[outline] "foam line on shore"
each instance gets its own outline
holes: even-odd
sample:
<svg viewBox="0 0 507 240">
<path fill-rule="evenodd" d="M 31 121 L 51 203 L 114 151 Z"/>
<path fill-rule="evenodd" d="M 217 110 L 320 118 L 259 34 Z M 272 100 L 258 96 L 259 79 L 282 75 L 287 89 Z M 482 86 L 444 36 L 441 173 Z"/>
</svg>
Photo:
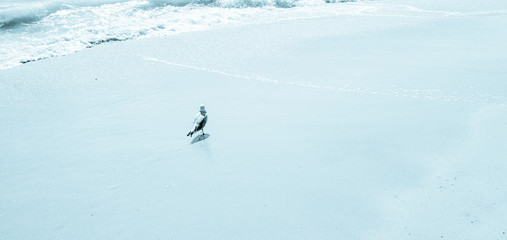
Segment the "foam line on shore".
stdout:
<svg viewBox="0 0 507 240">
<path fill-rule="evenodd" d="M 435 100 L 439 100 L 449 102 L 482 103 L 482 104 L 491 103 L 497 103 L 501 105 L 505 105 L 505 98 L 489 94 L 481 93 L 452 93 L 440 90 L 430 89 L 407 89 L 398 87 L 391 89 L 386 89 L 364 88 L 347 85 L 339 87 L 331 86 L 325 86 L 301 82 L 284 82 L 261 76 L 253 76 L 231 73 L 214 69 L 183 64 L 160 59 L 152 57 L 144 57 L 144 60 L 162 63 L 173 66 L 189 69 L 208 72 L 236 78 L 284 85 L 318 89 L 324 89 L 346 93 L 354 93 L 374 95 L 396 97 L 400 97 L 416 99 Z"/>
<path fill-rule="evenodd" d="M 219 74 L 231 77 L 245 79 L 258 81 L 265 82 L 270 82 L 279 84 L 280 82 L 276 80 L 268 79 L 270 78 L 258 77 L 250 76 L 231 73 L 226 72 L 208 68 L 199 67 L 187 65 L 159 59 L 151 57 L 145 57 L 144 59 L 148 61 L 158 62 L 166 64 L 183 68 L 191 69 L 213 73 Z"/>
</svg>

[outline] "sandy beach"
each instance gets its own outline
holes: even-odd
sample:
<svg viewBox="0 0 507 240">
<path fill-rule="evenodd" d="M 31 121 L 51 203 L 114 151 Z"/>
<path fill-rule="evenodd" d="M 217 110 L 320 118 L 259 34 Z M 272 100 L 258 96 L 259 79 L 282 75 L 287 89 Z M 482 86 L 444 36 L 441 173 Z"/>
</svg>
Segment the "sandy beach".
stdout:
<svg viewBox="0 0 507 240">
<path fill-rule="evenodd" d="M 148 38 L 106 43 L 63 56 L 48 58 L 0 71 L 0 239 L 394 239 L 506 239 L 507 199 L 507 123 L 507 34 L 504 28 L 507 22 L 507 7 L 481 10 L 447 9 L 443 11 L 415 3 L 409 15 L 403 4 L 393 1 L 383 4 L 370 3 L 378 8 L 369 14 L 298 17 Z M 210 117 L 204 131 L 210 136 L 201 142 L 185 136 L 200 105 L 205 104 Z M 365 5 L 369 3 L 359 2 L 342 6 Z"/>
</svg>

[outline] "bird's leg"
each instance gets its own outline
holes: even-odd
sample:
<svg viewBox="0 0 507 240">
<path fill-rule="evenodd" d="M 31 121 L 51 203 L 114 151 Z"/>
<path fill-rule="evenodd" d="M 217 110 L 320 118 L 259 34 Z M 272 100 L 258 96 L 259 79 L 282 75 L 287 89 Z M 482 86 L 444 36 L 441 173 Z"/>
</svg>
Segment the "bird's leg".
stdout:
<svg viewBox="0 0 507 240">
<path fill-rule="evenodd" d="M 202 135 L 204 135 L 204 132 L 202 128 Z"/>
</svg>

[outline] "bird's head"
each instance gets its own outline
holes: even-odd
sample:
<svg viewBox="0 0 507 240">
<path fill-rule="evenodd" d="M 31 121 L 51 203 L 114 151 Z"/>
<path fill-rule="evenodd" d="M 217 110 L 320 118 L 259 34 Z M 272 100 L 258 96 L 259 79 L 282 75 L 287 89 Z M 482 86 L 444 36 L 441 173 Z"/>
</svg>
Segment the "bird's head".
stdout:
<svg viewBox="0 0 507 240">
<path fill-rule="evenodd" d="M 206 115 L 206 112 L 204 104 L 203 103 L 200 107 L 200 110 L 199 110 L 202 115 Z"/>
</svg>

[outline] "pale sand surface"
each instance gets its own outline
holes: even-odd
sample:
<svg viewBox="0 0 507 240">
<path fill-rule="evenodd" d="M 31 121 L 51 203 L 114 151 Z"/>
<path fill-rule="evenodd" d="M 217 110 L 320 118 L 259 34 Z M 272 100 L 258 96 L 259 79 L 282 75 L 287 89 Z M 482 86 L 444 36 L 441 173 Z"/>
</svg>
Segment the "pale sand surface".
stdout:
<svg viewBox="0 0 507 240">
<path fill-rule="evenodd" d="M 173 36 L 106 44 L 63 57 L 51 58 L 0 72 L 0 239 L 441 239 L 505 239 L 507 212 L 507 160 L 506 52 L 505 15 L 460 18 L 408 19 L 401 23 L 399 17 L 333 17 L 305 19 L 181 34 Z M 201 103 L 208 109 L 207 139 L 194 144 L 185 136 Z"/>
</svg>

